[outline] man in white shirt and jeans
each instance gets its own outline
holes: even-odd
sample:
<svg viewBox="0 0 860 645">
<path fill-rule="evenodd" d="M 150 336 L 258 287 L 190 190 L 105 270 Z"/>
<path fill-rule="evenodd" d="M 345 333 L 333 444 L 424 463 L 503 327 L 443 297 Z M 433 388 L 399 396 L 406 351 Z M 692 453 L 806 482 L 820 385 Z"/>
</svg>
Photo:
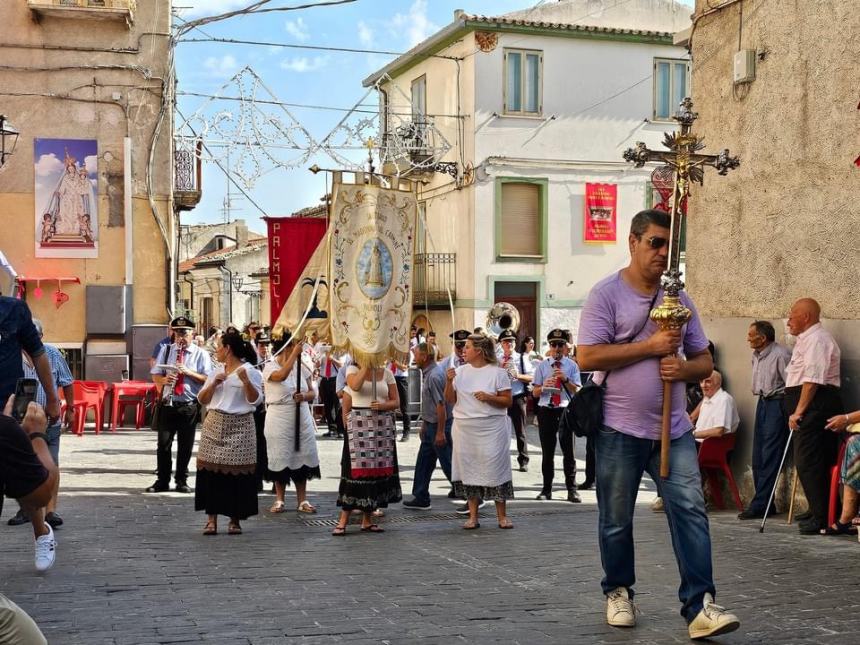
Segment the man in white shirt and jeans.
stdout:
<svg viewBox="0 0 860 645">
<path fill-rule="evenodd" d="M 703 441 L 708 438 L 717 437 L 736 432 L 739 422 L 739 416 L 735 402 L 732 396 L 722 389 L 722 375 L 715 369 L 710 376 L 700 382 L 704 397 L 693 434 L 694 438 L 698 441 Z"/>
</svg>

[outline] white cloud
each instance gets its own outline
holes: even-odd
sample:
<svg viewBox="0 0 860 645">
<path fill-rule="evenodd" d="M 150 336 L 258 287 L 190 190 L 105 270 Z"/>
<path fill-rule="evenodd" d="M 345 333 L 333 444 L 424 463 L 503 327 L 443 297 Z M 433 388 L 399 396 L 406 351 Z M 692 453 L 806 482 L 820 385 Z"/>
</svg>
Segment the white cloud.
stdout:
<svg viewBox="0 0 860 645">
<path fill-rule="evenodd" d="M 41 155 L 39 159 L 35 164 L 35 172 L 37 176 L 44 177 L 48 177 L 62 171 L 63 167 L 63 162 L 53 153 Z"/>
<path fill-rule="evenodd" d="M 307 24 L 304 21 L 300 16 L 297 20 L 287 20 L 285 24 L 286 31 L 296 39 L 303 42 L 309 39 L 309 33 Z"/>
<path fill-rule="evenodd" d="M 234 56 L 228 54 L 221 57 L 208 57 L 204 62 L 204 68 L 208 71 L 211 76 L 225 78 L 230 77 L 238 71 L 238 63 Z"/>
<path fill-rule="evenodd" d="M 357 24 L 359 40 L 360 40 L 361 44 L 367 48 L 374 48 L 374 34 L 371 28 L 363 21 L 359 21 Z"/>
<path fill-rule="evenodd" d="M 97 155 L 90 155 L 85 157 L 84 161 L 84 165 L 86 169 L 88 174 L 97 174 Z"/>
<path fill-rule="evenodd" d="M 408 43 L 409 47 L 415 46 L 420 42 L 439 29 L 439 27 L 430 21 L 427 15 L 427 0 L 415 0 L 406 14 L 399 13 L 394 16 L 389 24 L 392 31 L 397 35 L 406 33 L 408 37 Z"/>
<path fill-rule="evenodd" d="M 316 56 L 312 58 L 304 57 L 289 58 L 281 61 L 280 66 L 282 69 L 299 73 L 303 73 L 316 71 L 324 67 L 329 63 L 329 56 Z"/>
</svg>

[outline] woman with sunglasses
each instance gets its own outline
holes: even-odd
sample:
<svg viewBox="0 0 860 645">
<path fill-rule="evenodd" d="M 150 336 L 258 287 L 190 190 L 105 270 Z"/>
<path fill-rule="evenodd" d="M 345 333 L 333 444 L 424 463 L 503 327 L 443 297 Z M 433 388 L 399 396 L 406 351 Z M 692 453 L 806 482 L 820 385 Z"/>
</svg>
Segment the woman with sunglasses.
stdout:
<svg viewBox="0 0 860 645">
<path fill-rule="evenodd" d="M 469 519 L 462 527 L 467 530 L 479 529 L 478 509 L 482 499 L 495 501 L 499 529 L 510 529 L 514 527 L 506 513 L 506 500 L 514 497 L 509 453 L 511 430 L 507 409 L 512 405 L 511 382 L 508 373 L 497 365 L 497 358 L 493 340 L 487 336 L 474 334 L 466 340 L 464 352 L 467 365 L 448 369 L 445 396 L 449 403 L 453 404 L 452 479 L 456 496 L 467 498 Z"/>
<path fill-rule="evenodd" d="M 559 435 L 558 428 L 561 415 L 575 393 L 581 385 L 580 371 L 575 361 L 564 355 L 571 338 L 569 330 L 555 329 L 549 332 L 547 338 L 550 348 L 550 357 L 538 363 L 533 376 L 533 396 L 538 399 L 537 414 L 542 455 L 542 474 L 543 482 L 541 491 L 537 497 L 538 501 L 552 499 L 552 484 L 554 476 L 554 457 L 557 442 L 560 442 L 563 455 L 563 467 L 568 502 L 577 503 L 581 501 L 575 484 L 576 464 L 573 452 L 573 436 Z"/>
</svg>

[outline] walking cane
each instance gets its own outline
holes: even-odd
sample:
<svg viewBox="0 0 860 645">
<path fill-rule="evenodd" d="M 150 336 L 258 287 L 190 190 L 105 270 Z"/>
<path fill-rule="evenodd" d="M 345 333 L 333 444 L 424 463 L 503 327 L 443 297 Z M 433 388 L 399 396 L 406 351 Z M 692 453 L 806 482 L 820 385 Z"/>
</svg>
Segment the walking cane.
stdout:
<svg viewBox="0 0 860 645">
<path fill-rule="evenodd" d="M 785 449 L 779 467 L 777 476 L 762 520 L 759 532 L 763 534 L 768 514 L 774 499 L 780 476 L 781 475 L 794 432 L 790 431 L 789 436 L 787 440 Z"/>
</svg>

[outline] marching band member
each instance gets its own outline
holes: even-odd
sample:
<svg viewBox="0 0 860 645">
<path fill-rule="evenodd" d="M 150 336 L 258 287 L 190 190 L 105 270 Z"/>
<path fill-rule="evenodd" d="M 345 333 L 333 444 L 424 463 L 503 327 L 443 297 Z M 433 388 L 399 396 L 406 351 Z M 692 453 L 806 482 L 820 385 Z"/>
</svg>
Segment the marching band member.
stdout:
<svg viewBox="0 0 860 645">
<path fill-rule="evenodd" d="M 150 371 L 154 381 L 162 378 L 165 383 L 158 402 L 159 410 L 155 429 L 158 433 L 157 448 L 157 479 L 154 484 L 147 488 L 146 492 L 168 492 L 172 468 L 172 448 L 174 436 L 178 435 L 177 459 L 175 474 L 176 492 L 191 493 L 187 483 L 188 467 L 192 454 L 196 426 L 200 416 L 200 405 L 196 398 L 212 369 L 211 359 L 207 351 L 190 342 L 194 324 L 189 318 L 181 316 L 173 319 L 169 326 L 176 342 L 162 346 Z M 165 365 L 176 366 L 169 373 Z"/>
<path fill-rule="evenodd" d="M 571 397 L 581 385 L 580 374 L 577 364 L 565 355 L 565 350 L 571 339 L 569 331 L 554 328 L 547 336 L 550 348 L 550 357 L 537 364 L 533 379 L 533 396 L 539 399 L 537 413 L 542 454 L 542 467 L 543 485 L 537 500 L 552 499 L 552 485 L 554 474 L 554 457 L 557 440 L 560 441 L 563 454 L 563 467 L 568 501 L 575 503 L 581 502 L 575 483 L 576 465 L 573 452 L 573 436 L 559 436 L 558 428 L 560 418 Z"/>
<path fill-rule="evenodd" d="M 517 444 L 519 472 L 527 472 L 529 459 L 528 444 L 525 435 L 526 401 L 526 384 L 532 381 L 532 377 L 524 373 L 525 366 L 521 355 L 514 351 L 516 340 L 516 335 L 511 329 L 505 329 L 498 335 L 499 347 L 497 351 L 500 366 L 508 373 L 511 380 L 512 392 L 512 403 L 506 412 L 511 420 L 514 430 Z"/>
</svg>

